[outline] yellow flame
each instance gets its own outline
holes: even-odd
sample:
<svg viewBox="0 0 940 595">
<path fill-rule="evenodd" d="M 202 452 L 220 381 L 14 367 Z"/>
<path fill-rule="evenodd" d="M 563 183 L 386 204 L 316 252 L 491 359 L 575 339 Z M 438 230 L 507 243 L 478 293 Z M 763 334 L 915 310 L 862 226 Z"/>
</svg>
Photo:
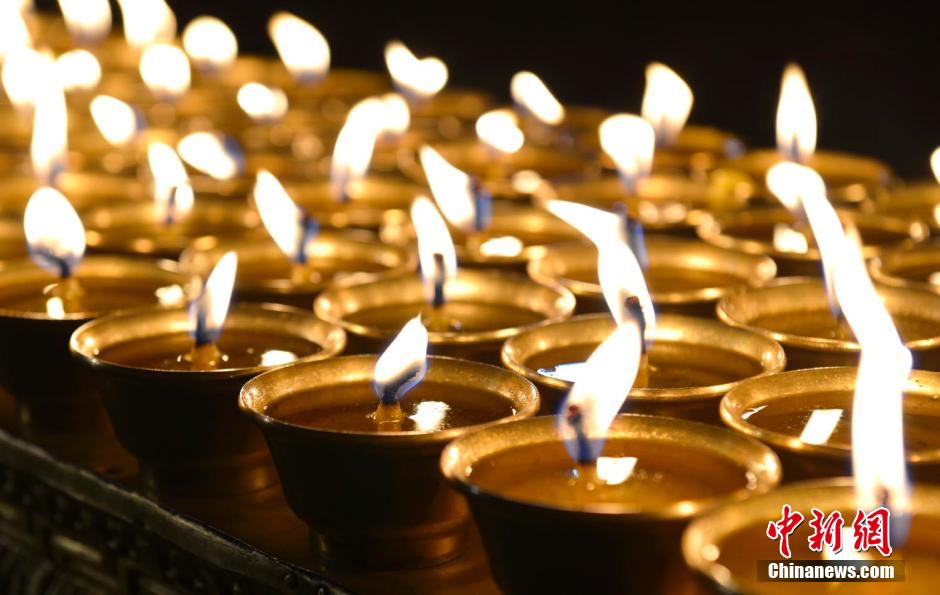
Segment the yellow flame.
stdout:
<svg viewBox="0 0 940 595">
<path fill-rule="evenodd" d="M 177 24 L 175 16 L 172 10 L 164 0 L 117 0 L 121 11 L 125 38 L 128 44 L 133 48 L 140 50 L 154 43 L 172 41 L 176 34 Z"/>
<path fill-rule="evenodd" d="M 641 111 L 643 117 L 654 126 L 657 143 L 664 146 L 672 144 L 687 121 L 694 101 L 694 97 L 690 87 L 677 73 L 662 63 L 654 62 L 646 67 L 646 82 Z"/>
<path fill-rule="evenodd" d="M 92 43 L 97 42 L 107 37 L 111 29 L 112 19 L 111 9 L 108 0 L 58 0 L 67 28 L 72 38 L 81 43 Z"/>
<path fill-rule="evenodd" d="M 445 283 L 456 276 L 457 268 L 456 254 L 452 239 L 445 222 L 432 202 L 427 197 L 419 196 L 413 203 L 410 210 L 412 222 L 417 234 L 419 261 L 429 301 L 433 295 L 436 283 Z M 439 254 L 443 262 L 443 270 L 439 270 L 434 256 Z"/>
<path fill-rule="evenodd" d="M 49 57 L 25 46 L 21 46 L 13 49 L 8 53 L 2 67 L 2 82 L 5 93 L 16 109 L 25 114 L 30 113 L 35 103 L 36 99 L 41 93 L 44 87 L 46 79 L 53 76 L 54 64 Z"/>
<path fill-rule="evenodd" d="M 42 187 L 35 191 L 28 202 L 24 214 L 24 232 L 33 260 L 40 266 L 55 274 L 62 275 L 74 268 L 83 257 L 86 245 L 84 228 L 77 213 L 64 195 L 52 188 Z"/>
<path fill-rule="evenodd" d="M 603 149 L 613 160 L 628 190 L 634 194 L 638 180 L 650 174 L 655 146 L 655 133 L 651 124 L 641 117 L 630 114 L 618 114 L 605 119 L 599 127 L 600 142 Z"/>
<path fill-rule="evenodd" d="M 308 82 L 321 79 L 328 72 L 330 65 L 330 48 L 324 36 L 311 24 L 288 12 L 278 12 L 272 16 L 268 23 L 268 32 L 285 67 L 298 82 Z"/>
<path fill-rule="evenodd" d="M 448 221 L 456 227 L 469 231 L 473 229 L 476 216 L 476 207 L 474 198 L 472 181 L 468 175 L 448 162 L 434 149 L 426 145 L 420 148 L 420 160 L 428 181 L 434 199 Z"/>
<path fill-rule="evenodd" d="M 930 162 L 932 171 L 936 179 L 940 182 L 940 147 L 936 148 L 931 155 Z"/>
<path fill-rule="evenodd" d="M 226 180 L 234 178 L 241 173 L 241 162 L 240 155 L 233 153 L 234 148 L 227 147 L 226 139 L 220 134 L 208 132 L 194 132 L 183 137 L 177 144 L 177 151 L 184 161 L 194 168 L 219 180 Z"/>
<path fill-rule="evenodd" d="M 789 160 L 804 163 L 814 154 L 817 137 L 817 126 L 816 115 L 812 97 L 804 73 L 797 64 L 789 64 L 784 70 L 776 118 L 777 149 Z"/>
<path fill-rule="evenodd" d="M 288 109 L 288 98 L 284 91 L 278 88 L 266 86 L 255 82 L 243 84 L 237 94 L 237 101 L 241 109 L 253 120 L 257 122 L 272 122 L 281 119 L 286 113 Z"/>
<path fill-rule="evenodd" d="M 4 60 L 14 51 L 20 48 L 32 45 L 32 41 L 30 33 L 26 23 L 20 11 L 17 7 L 8 4 L 0 5 L 0 60 Z"/>
<path fill-rule="evenodd" d="M 223 70 L 231 65 L 235 61 L 238 51 L 237 39 L 229 27 L 220 19 L 209 16 L 200 16 L 191 21 L 184 29 L 182 36 L 183 47 L 196 68 L 203 71 L 214 72 Z"/>
<path fill-rule="evenodd" d="M 398 401 L 405 393 L 422 379 L 426 371 L 427 363 L 428 333 L 419 316 L 409 320 L 377 360 L 374 370 L 374 380 L 375 390 L 380 399 L 386 391 L 391 391 Z"/>
<path fill-rule="evenodd" d="M 67 134 L 67 111 L 64 91 L 55 74 L 53 63 L 47 57 L 47 64 L 36 76 L 41 78 L 37 96 L 35 98 L 32 139 L 30 153 L 34 176 L 44 185 L 53 185 L 57 175 L 65 169 L 68 149 Z"/>
<path fill-rule="evenodd" d="M 140 75 L 145 84 L 154 95 L 163 100 L 173 100 L 177 99 L 189 90 L 191 82 L 191 74 L 189 62 L 185 53 L 180 49 L 172 45 L 159 43 L 148 46 L 142 53 L 139 65 Z"/>
<path fill-rule="evenodd" d="M 98 86 L 102 73 L 100 64 L 93 54 L 85 50 L 80 49 L 69 51 L 59 56 L 55 63 L 57 74 L 63 86 L 66 91 L 89 91 Z"/>
<path fill-rule="evenodd" d="M 476 132 L 481 141 L 493 149 L 502 153 L 515 153 L 524 145 L 524 135 L 518 126 L 518 118 L 512 111 L 503 109 L 486 112 L 478 118 L 475 126 Z"/>
<path fill-rule="evenodd" d="M 579 461 L 597 458 L 602 448 L 603 441 L 610 426 L 629 393 L 638 373 L 642 351 L 640 327 L 637 321 L 631 319 L 619 326 L 591 353 L 563 405 L 558 420 L 560 435 L 574 458 Z M 567 413 L 577 410 L 580 414 L 581 430 L 591 442 L 588 453 L 581 452 L 576 429 Z"/>
<path fill-rule="evenodd" d="M 383 102 L 376 98 L 368 98 L 356 104 L 349 112 L 345 122 L 336 139 L 331 161 L 331 179 L 335 198 L 344 199 L 348 185 L 362 178 L 367 171 L 371 161 L 377 137 L 383 132 L 385 111 Z"/>
<path fill-rule="evenodd" d="M 265 227 L 280 249 L 291 259 L 296 259 L 302 255 L 301 250 L 305 249 L 301 244 L 305 232 L 303 224 L 304 215 L 302 210 L 297 206 L 287 193 L 277 178 L 268 171 L 260 170 L 257 175 L 253 193 L 255 203 Z"/>
<path fill-rule="evenodd" d="M 90 110 L 96 126 L 104 138 L 113 146 L 125 146 L 135 139 L 138 133 L 140 125 L 137 112 L 128 104 L 111 96 L 99 95 L 90 102 Z"/>
<path fill-rule="evenodd" d="M 511 94 L 515 102 L 523 107 L 541 121 L 550 125 L 558 125 L 565 119 L 565 112 L 564 108 L 538 76 L 528 71 L 520 71 L 512 77 L 510 85 Z"/>
<path fill-rule="evenodd" d="M 805 254 L 809 249 L 809 245 L 807 237 L 801 232 L 784 223 L 778 223 L 774 225 L 773 238 L 773 245 L 776 250 L 783 252 Z"/>
<path fill-rule="evenodd" d="M 655 328 L 655 314 L 652 300 L 643 274 L 643 270 L 635 254 L 621 237 L 610 237 L 599 244 L 597 265 L 599 282 L 609 310 L 618 324 L 624 324 L 633 319 L 626 305 L 627 298 L 634 297 L 639 299 L 647 335 Z"/>
<path fill-rule="evenodd" d="M 408 129 L 410 125 L 410 109 L 404 97 L 396 93 L 386 93 L 378 98 L 382 105 L 383 112 L 381 124 L 381 133 L 394 137 L 404 134 Z"/>
<path fill-rule="evenodd" d="M 191 310 L 191 328 L 197 328 L 196 314 L 202 311 L 205 315 L 205 328 L 212 334 L 218 333 L 223 327 L 229 308 L 237 270 L 238 260 L 236 253 L 231 251 L 224 254 L 217 263 L 206 280 L 202 293 L 197 299 L 197 304 Z"/>
<path fill-rule="evenodd" d="M 405 91 L 416 96 L 421 99 L 426 99 L 435 95 L 446 85 L 448 78 L 448 68 L 439 58 L 433 57 L 418 58 L 401 42 L 396 40 L 388 43 L 385 48 L 385 61 L 390 74 L 395 83 Z"/>
<path fill-rule="evenodd" d="M 177 204 L 176 198 L 187 198 L 185 193 L 181 195 L 176 194 L 177 188 L 190 187 L 189 177 L 182 162 L 174 149 L 168 145 L 156 141 L 148 147 L 147 155 L 149 168 L 153 179 L 153 194 L 157 210 L 158 217 L 162 220 L 175 220 L 186 215 L 192 206 L 192 201 L 185 201 L 181 204 Z"/>
</svg>

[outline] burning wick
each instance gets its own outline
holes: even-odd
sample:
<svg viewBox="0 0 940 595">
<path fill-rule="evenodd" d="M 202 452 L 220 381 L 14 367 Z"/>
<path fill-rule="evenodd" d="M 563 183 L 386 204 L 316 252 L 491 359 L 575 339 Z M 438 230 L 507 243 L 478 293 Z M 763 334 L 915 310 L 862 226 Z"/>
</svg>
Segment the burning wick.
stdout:
<svg viewBox="0 0 940 595">
<path fill-rule="evenodd" d="M 313 274 L 309 263 L 308 247 L 319 231 L 319 222 L 293 201 L 275 176 L 265 170 L 260 170 L 257 176 L 253 192 L 255 202 L 264 225 L 280 249 L 292 261 L 292 284 L 301 285 L 309 283 Z"/>
<path fill-rule="evenodd" d="M 649 259 L 647 247 L 645 240 L 645 233 L 643 223 L 638 219 L 630 217 L 625 203 L 619 202 L 614 205 L 614 212 L 620 219 L 622 223 L 621 228 L 624 240 L 635 256 L 641 267 L 645 272 L 648 268 L 649 264 Z"/>
<path fill-rule="evenodd" d="M 227 252 L 218 262 L 208 277 L 200 294 L 190 305 L 190 319 L 194 344 L 187 357 L 193 370 L 209 370 L 217 368 L 225 359 L 217 344 L 229 308 L 238 262 L 237 255 L 233 252 Z"/>
<path fill-rule="evenodd" d="M 638 296 L 629 296 L 624 301 L 625 311 L 629 317 L 636 321 L 639 331 L 641 350 L 640 361 L 636 378 L 633 385 L 635 387 L 645 387 L 649 385 L 650 368 L 646 337 L 646 320 L 643 315 L 642 305 Z"/>
<path fill-rule="evenodd" d="M 411 389 L 421 382 L 427 371 L 426 355 L 428 342 L 428 333 L 419 316 L 410 320 L 393 340 L 376 362 L 373 381 L 373 389 L 380 402 L 371 417 L 378 425 L 381 430 L 391 431 L 400 430 L 402 421 L 404 417 L 400 403 Z"/>
<path fill-rule="evenodd" d="M 445 306 L 446 300 L 446 282 L 456 276 L 456 255 L 450 233 L 444 220 L 432 202 L 427 197 L 418 197 L 413 203 L 411 209 L 411 218 L 417 233 L 420 268 L 424 282 L 427 302 L 430 307 L 423 312 L 424 322 L 432 331 L 446 331 L 459 330 L 460 322 L 447 319 Z"/>
<path fill-rule="evenodd" d="M 59 278 L 59 282 L 50 285 L 43 292 L 48 298 L 50 312 L 81 311 L 79 303 L 84 292 L 73 273 L 83 257 L 86 245 L 84 228 L 78 215 L 66 197 L 53 188 L 43 187 L 34 192 L 26 206 L 23 222 L 30 255 L 35 264 Z"/>
</svg>

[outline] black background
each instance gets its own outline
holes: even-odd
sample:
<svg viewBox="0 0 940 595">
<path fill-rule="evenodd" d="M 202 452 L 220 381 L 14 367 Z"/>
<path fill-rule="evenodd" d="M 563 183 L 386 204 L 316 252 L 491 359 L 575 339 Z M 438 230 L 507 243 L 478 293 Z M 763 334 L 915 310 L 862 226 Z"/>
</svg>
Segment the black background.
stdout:
<svg viewBox="0 0 940 595">
<path fill-rule="evenodd" d="M 275 9 L 289 10 L 311 21 L 329 39 L 335 65 L 383 69 L 383 45 L 391 38 L 401 39 L 417 53 L 439 55 L 449 66 L 452 84 L 477 85 L 508 99 L 508 80 L 515 71 L 528 68 L 541 76 L 563 102 L 596 104 L 638 113 L 644 81 L 643 68 L 651 59 L 666 62 L 688 81 L 697 97 L 690 120 L 736 131 L 754 145 L 771 145 L 774 140 L 774 119 L 780 75 L 785 62 L 795 59 L 804 67 L 817 105 L 820 147 L 857 151 L 887 159 L 903 176 L 929 176 L 928 155 L 940 142 L 940 1 L 883 2 L 869 6 L 862 2 L 713 2 L 692 0 L 604 3 L 579 2 L 443 1 L 437 3 L 275 0 L 258 1 L 170 0 L 182 27 L 195 16 L 208 13 L 223 19 L 236 31 L 243 51 L 273 53 L 266 32 L 266 19 Z"/>
</svg>

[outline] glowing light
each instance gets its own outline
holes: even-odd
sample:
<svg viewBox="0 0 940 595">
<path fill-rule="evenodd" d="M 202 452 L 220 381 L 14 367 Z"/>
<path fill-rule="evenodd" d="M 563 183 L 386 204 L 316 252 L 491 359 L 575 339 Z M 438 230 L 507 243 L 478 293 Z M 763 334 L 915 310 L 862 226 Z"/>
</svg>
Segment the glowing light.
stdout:
<svg viewBox="0 0 940 595">
<path fill-rule="evenodd" d="M 0 5 L 0 60 L 4 60 L 13 52 L 18 49 L 32 45 L 32 41 L 28 27 L 21 13 L 15 6 L 5 5 Z"/>
<path fill-rule="evenodd" d="M 286 364 L 294 361 L 298 358 L 293 352 L 281 350 L 267 350 L 261 354 L 261 366 L 277 366 Z"/>
<path fill-rule="evenodd" d="M 184 52 L 175 46 L 160 43 L 149 46 L 142 53 L 139 65 L 140 74 L 146 86 L 157 97 L 163 100 L 176 100 L 188 91 L 191 83 L 191 74 L 189 62 Z"/>
<path fill-rule="evenodd" d="M 626 189 L 631 195 L 635 194 L 638 180 L 650 174 L 655 146 L 655 133 L 651 124 L 641 117 L 629 114 L 617 114 L 606 119 L 599 127 L 600 142 L 603 149 L 614 162 Z"/>
<path fill-rule="evenodd" d="M 401 41 L 392 41 L 387 44 L 385 50 L 385 59 L 388 70 L 396 85 L 405 92 L 420 99 L 426 99 L 435 95 L 446 85 L 448 78 L 448 70 L 445 64 L 439 58 L 433 57 L 417 58 Z"/>
<path fill-rule="evenodd" d="M 192 207 L 193 199 L 189 177 L 182 162 L 174 149 L 163 143 L 156 142 L 150 145 L 147 152 L 149 168 L 153 179 L 153 193 L 159 220 L 170 222 L 176 221 L 188 214 Z"/>
<path fill-rule="evenodd" d="M 523 243 L 519 238 L 509 235 L 504 236 L 499 236 L 488 239 L 481 244 L 479 248 L 480 255 L 487 256 L 513 257 L 521 255 L 525 247 Z"/>
<path fill-rule="evenodd" d="M 415 424 L 417 430 L 428 432 L 437 430 L 441 428 L 445 420 L 450 407 L 447 403 L 438 401 L 422 401 L 416 405 L 414 413 L 409 417 Z"/>
<path fill-rule="evenodd" d="M 598 457 L 596 468 L 597 477 L 602 481 L 608 485 L 619 485 L 625 483 L 632 475 L 639 460 L 635 457 Z"/>
<path fill-rule="evenodd" d="M 565 109 L 538 76 L 528 71 L 522 71 L 517 73 L 512 77 L 510 85 L 511 93 L 514 101 L 539 120 L 550 125 L 558 125 L 565 119 Z"/>
<path fill-rule="evenodd" d="M 2 81 L 4 90 L 10 101 L 19 112 L 26 114 L 30 114 L 37 99 L 43 91 L 46 85 L 46 81 L 55 76 L 54 62 L 46 55 L 40 53 L 28 47 L 23 46 L 11 50 L 7 55 L 2 68 Z"/>
<path fill-rule="evenodd" d="M 24 230 L 31 257 L 37 265 L 62 278 L 68 277 L 84 256 L 86 245 L 84 228 L 78 215 L 66 197 L 56 190 L 48 187 L 43 187 L 35 191 L 28 202 L 24 214 Z"/>
<path fill-rule="evenodd" d="M 66 167 L 68 146 L 67 135 L 68 129 L 65 93 L 55 74 L 51 59 L 47 59 L 46 66 L 35 76 L 41 76 L 35 99 L 33 119 L 33 130 L 30 151 L 33 173 L 37 180 L 44 185 L 53 185 L 57 177 Z"/>
<path fill-rule="evenodd" d="M 136 139 L 138 133 L 143 127 L 141 115 L 128 104 L 111 96 L 99 95 L 91 101 L 90 110 L 96 126 L 104 138 L 112 145 L 118 147 L 127 145 Z"/>
<path fill-rule="evenodd" d="M 642 268 L 635 254 L 621 238 L 611 238 L 599 244 L 597 269 L 600 285 L 609 310 L 618 324 L 624 324 L 633 319 L 633 314 L 627 304 L 628 298 L 635 298 L 639 301 L 646 334 L 652 333 L 656 323 L 652 299 L 645 281 Z"/>
<path fill-rule="evenodd" d="M 827 443 L 837 427 L 844 414 L 844 410 L 840 409 L 820 409 L 812 412 L 800 435 L 800 441 L 807 444 L 821 445 Z"/>
<path fill-rule="evenodd" d="M 400 402 L 410 390 L 424 378 L 427 368 L 428 333 L 419 316 L 407 323 L 377 360 L 374 371 L 373 387 L 376 395 L 383 403 L 390 404 Z"/>
<path fill-rule="evenodd" d="M 477 200 L 473 182 L 467 174 L 447 162 L 439 152 L 426 145 L 421 147 L 419 154 L 422 167 L 426 176 L 435 201 L 448 221 L 456 227 L 468 232 L 481 228 L 480 221 L 478 217 Z"/>
<path fill-rule="evenodd" d="M 317 230 L 316 221 L 309 218 L 304 211 L 294 203 L 276 177 L 263 169 L 257 176 L 253 193 L 255 203 L 265 227 L 278 246 L 288 257 L 297 262 L 305 262 L 307 257 L 307 247 Z"/>
<path fill-rule="evenodd" d="M 218 180 L 229 180 L 241 174 L 244 161 L 243 155 L 239 146 L 233 138 L 216 133 L 204 132 L 196 132 L 185 136 L 178 142 L 177 149 L 180 157 L 192 167 Z"/>
<path fill-rule="evenodd" d="M 693 94 L 689 86 L 680 76 L 667 66 L 654 61 L 646 67 L 646 83 L 641 110 L 642 116 L 654 127 L 657 145 L 667 146 L 673 143 L 688 119 L 694 100 Z"/>
<path fill-rule="evenodd" d="M 140 50 L 154 43 L 172 41 L 176 34 L 177 24 L 175 16 L 172 10 L 164 0 L 117 0 L 121 11 L 125 38 L 130 47 Z"/>
<path fill-rule="evenodd" d="M 420 267 L 425 284 L 428 302 L 443 300 L 447 280 L 455 278 L 457 269 L 456 254 L 451 236 L 443 219 L 433 203 L 427 197 L 418 197 L 413 203 L 410 210 L 412 222 L 417 234 Z"/>
<path fill-rule="evenodd" d="M 255 122 L 266 123 L 278 121 L 288 112 L 288 98 L 284 91 L 278 88 L 270 87 L 253 82 L 242 85 L 237 94 L 237 101 L 242 110 Z"/>
<path fill-rule="evenodd" d="M 57 0 L 70 35 L 77 43 L 92 44 L 101 41 L 110 33 L 112 22 L 112 13 L 108 0 Z"/>
<path fill-rule="evenodd" d="M 330 48 L 324 36 L 311 24 L 288 12 L 278 12 L 271 17 L 268 24 L 268 32 L 283 63 L 294 79 L 301 83 L 307 83 L 321 80 L 330 68 Z"/>
<path fill-rule="evenodd" d="M 209 275 L 200 294 L 190 306 L 190 327 L 196 339 L 197 344 L 214 343 L 221 333 L 229 308 L 237 270 L 238 260 L 236 253 L 231 251 L 224 254 L 217 263 Z"/>
<path fill-rule="evenodd" d="M 331 181 L 334 197 L 342 201 L 346 200 L 348 186 L 364 176 L 371 162 L 376 140 L 384 127 L 385 107 L 383 102 L 375 98 L 368 98 L 356 104 L 349 112 L 343 127 L 337 137 L 331 161 Z"/>
<path fill-rule="evenodd" d="M 191 21 L 185 28 L 182 35 L 182 44 L 193 64 L 199 70 L 207 72 L 216 72 L 226 69 L 235 61 L 238 53 L 238 46 L 236 37 L 229 27 L 220 19 L 209 16 L 200 16 Z"/>
<path fill-rule="evenodd" d="M 100 81 L 102 72 L 98 60 L 89 51 L 79 49 L 69 51 L 61 55 L 56 59 L 55 66 L 58 77 L 66 91 L 90 91 L 97 87 Z"/>
<path fill-rule="evenodd" d="M 407 103 L 403 97 L 396 93 L 387 93 L 378 98 L 382 106 L 382 114 L 380 127 L 383 134 L 393 137 L 396 137 L 406 132 L 410 125 L 410 109 Z"/>
<path fill-rule="evenodd" d="M 931 155 L 930 162 L 932 171 L 936 179 L 940 182 L 940 147 L 939 147 L 933 151 Z"/>
<path fill-rule="evenodd" d="M 475 127 L 479 139 L 493 149 L 499 152 L 509 154 L 517 152 L 524 145 L 524 134 L 518 127 L 518 120 L 515 114 L 508 110 L 493 110 L 482 115 L 477 119 Z"/>
<path fill-rule="evenodd" d="M 807 253 L 809 249 L 809 243 L 807 237 L 801 232 L 792 228 L 791 226 L 785 223 L 778 223 L 774 225 L 773 238 L 773 245 L 776 250 L 783 252 L 803 254 Z"/>
<path fill-rule="evenodd" d="M 803 71 L 797 64 L 790 64 L 784 70 L 776 119 L 777 149 L 789 160 L 804 164 L 814 153 L 817 137 L 817 126 L 816 115 L 812 97 Z"/>
</svg>

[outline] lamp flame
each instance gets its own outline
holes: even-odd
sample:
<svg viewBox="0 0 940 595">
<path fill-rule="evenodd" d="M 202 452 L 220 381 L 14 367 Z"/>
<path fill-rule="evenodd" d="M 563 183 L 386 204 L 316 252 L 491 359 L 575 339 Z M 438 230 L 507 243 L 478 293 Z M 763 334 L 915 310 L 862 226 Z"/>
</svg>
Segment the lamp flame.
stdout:
<svg viewBox="0 0 940 595">
<path fill-rule="evenodd" d="M 409 129 L 411 118 L 410 109 L 403 96 L 397 93 L 387 93 L 378 98 L 382 105 L 381 133 L 394 138 L 403 134 Z"/>
<path fill-rule="evenodd" d="M 272 16 L 268 23 L 268 32 L 284 65 L 296 81 L 303 84 L 315 82 L 323 78 L 329 70 L 331 57 L 329 45 L 326 39 L 316 28 L 306 21 L 288 12 L 278 12 Z"/>
<path fill-rule="evenodd" d="M 97 87 L 101 79 L 102 72 L 100 64 L 93 54 L 83 49 L 78 49 L 65 52 L 57 58 L 55 64 L 57 75 L 66 91 L 90 91 Z"/>
<path fill-rule="evenodd" d="M 55 70 L 50 58 L 46 58 L 45 67 L 36 76 L 40 77 L 38 92 L 35 98 L 33 121 L 33 129 L 30 152 L 34 176 L 43 185 L 54 185 L 56 178 L 66 167 L 68 145 L 67 134 L 68 130 L 66 101 L 64 91 L 55 74 Z"/>
<path fill-rule="evenodd" d="M 169 44 L 159 43 L 147 47 L 142 53 L 139 65 L 139 69 L 141 77 L 148 89 L 158 98 L 165 101 L 175 101 L 189 90 L 191 82 L 191 74 L 189 62 L 186 55 L 181 49 Z"/>
<path fill-rule="evenodd" d="M 428 301 L 435 305 L 442 305 L 445 300 L 445 289 L 446 281 L 455 277 L 457 269 L 456 254 L 452 239 L 445 222 L 434 205 L 427 197 L 419 196 L 412 204 L 410 211 L 412 222 L 417 233 L 419 261 Z"/>
<path fill-rule="evenodd" d="M 126 41 L 131 47 L 139 50 L 155 43 L 172 41 L 176 34 L 177 24 L 174 13 L 165 0 L 117 0 L 121 11 L 124 31 Z"/>
<path fill-rule="evenodd" d="M 96 126 L 104 138 L 112 145 L 116 147 L 126 146 L 136 139 L 139 132 L 144 126 L 141 114 L 125 102 L 110 96 L 98 95 L 90 102 L 90 110 Z"/>
<path fill-rule="evenodd" d="M 501 153 L 508 154 L 517 152 L 524 145 L 524 135 L 518 126 L 518 117 L 508 109 L 499 109 L 485 113 L 478 118 L 475 125 L 476 132 L 480 140 L 493 149 Z"/>
<path fill-rule="evenodd" d="M 182 35 L 182 41 L 183 47 L 196 68 L 204 72 L 219 72 L 229 67 L 236 59 L 238 52 L 238 45 L 236 37 L 230 28 L 220 19 L 209 16 L 200 16 L 191 21 L 185 28 Z"/>
<path fill-rule="evenodd" d="M 595 350 L 589 357 L 562 405 L 558 419 L 558 431 L 572 458 L 579 464 L 595 462 L 602 451 L 606 433 L 633 385 L 639 370 L 642 348 L 642 341 L 639 321 L 629 318 L 624 324 L 619 325 Z"/>
<path fill-rule="evenodd" d="M 801 232 L 784 223 L 778 223 L 774 226 L 773 237 L 773 245 L 776 250 L 783 252 L 803 254 L 807 253 L 809 249 L 809 245 L 807 237 Z"/>
<path fill-rule="evenodd" d="M 370 165 L 377 137 L 382 133 L 385 109 L 382 101 L 374 97 L 365 99 L 354 105 L 348 114 L 345 122 L 336 139 L 331 161 L 331 181 L 334 197 L 344 202 L 348 197 L 348 188 L 350 184 L 362 178 Z"/>
<path fill-rule="evenodd" d="M 603 149 L 614 161 L 622 181 L 628 193 L 635 196 L 639 179 L 648 176 L 651 170 L 655 147 L 656 135 L 652 126 L 647 120 L 633 114 L 618 114 L 605 119 L 599 127 L 600 142 Z"/>
<path fill-rule="evenodd" d="M 20 10 L 15 6 L 5 4 L 0 7 L 0 60 L 5 60 L 10 54 L 19 49 L 24 47 L 28 47 L 32 45 L 32 40 L 29 30 Z"/>
<path fill-rule="evenodd" d="M 936 179 L 940 182 L 940 147 L 936 148 L 931 155 L 930 161 L 931 169 Z"/>
<path fill-rule="evenodd" d="M 237 271 L 238 259 L 235 252 L 231 251 L 224 254 L 217 263 L 209 275 L 199 295 L 190 305 L 190 327 L 194 338 L 197 345 L 205 345 L 217 342 L 228 312 Z"/>
<path fill-rule="evenodd" d="M 278 88 L 265 86 L 259 83 L 253 82 L 244 84 L 237 93 L 237 102 L 240 107 L 253 121 L 261 123 L 270 123 L 280 120 L 286 113 L 288 109 L 288 98 L 284 91 Z"/>
<path fill-rule="evenodd" d="M 428 333 L 419 316 L 409 320 L 377 360 L 374 371 L 373 388 L 376 395 L 383 404 L 392 405 L 400 402 L 412 388 L 419 384 L 426 374 L 427 364 Z"/>
<path fill-rule="evenodd" d="M 85 231 L 78 215 L 66 197 L 53 188 L 43 187 L 35 191 L 28 202 L 24 214 L 24 230 L 31 257 L 37 265 L 62 278 L 67 278 L 82 259 L 86 248 Z"/>
<path fill-rule="evenodd" d="M 435 201 L 447 220 L 454 226 L 467 232 L 478 231 L 485 227 L 489 216 L 489 197 L 482 192 L 475 192 L 475 184 L 468 175 L 448 162 L 434 149 L 426 145 L 420 148 L 420 159 Z"/>
<path fill-rule="evenodd" d="M 817 137 L 817 121 L 813 100 L 805 76 L 801 68 L 795 64 L 790 64 L 784 69 L 776 118 L 777 149 L 789 160 L 805 164 L 814 153 Z"/>
<path fill-rule="evenodd" d="M 694 97 L 690 87 L 677 73 L 663 63 L 653 62 L 646 67 L 646 85 L 642 102 L 641 115 L 654 127 L 657 145 L 668 146 L 673 143 L 687 121 L 694 101 Z"/>
<path fill-rule="evenodd" d="M 631 320 L 642 322 L 641 335 L 647 337 L 655 327 L 655 313 L 650 293 L 644 278 L 643 269 L 637 257 L 624 240 L 613 237 L 600 243 L 598 253 L 598 275 L 601 288 L 608 307 L 615 321 L 622 325 Z M 635 299 L 642 314 L 640 321 L 635 318 L 636 309 L 630 302 Z"/>
<path fill-rule="evenodd" d="M 512 77 L 510 85 L 511 94 L 515 102 L 542 122 L 551 125 L 558 125 L 565 119 L 565 109 L 538 76 L 528 71 L 520 71 Z"/>
<path fill-rule="evenodd" d="M 421 100 L 425 100 L 435 95 L 446 85 L 448 78 L 448 70 L 443 61 L 436 57 L 417 58 L 408 47 L 398 40 L 389 42 L 386 46 L 384 54 L 387 67 L 392 78 L 398 88 L 408 95 Z"/>
<path fill-rule="evenodd" d="M 231 137 L 217 133 L 205 132 L 195 132 L 187 135 L 180 140 L 177 145 L 177 151 L 184 161 L 194 168 L 218 180 L 228 180 L 237 176 L 242 172 L 244 161 L 243 153 L 237 142 Z"/>
<path fill-rule="evenodd" d="M 280 249 L 293 261 L 303 264 L 307 259 L 307 246 L 319 230 L 317 221 L 311 217 L 291 199 L 277 178 L 268 171 L 260 170 L 257 176 L 253 192 L 255 203 L 265 227 Z"/>
<path fill-rule="evenodd" d="M 546 209 L 576 229 L 583 235 L 594 243 L 599 249 L 605 243 L 614 239 L 621 231 L 621 219 L 616 214 L 578 203 L 551 198 L 543 202 Z"/>
<path fill-rule="evenodd" d="M 193 201 L 191 191 L 188 195 L 185 190 L 181 194 L 176 191 L 180 188 L 191 188 L 189 177 L 182 162 L 174 149 L 163 143 L 156 142 L 150 145 L 147 152 L 149 166 L 153 180 L 153 193 L 159 220 L 171 223 L 185 216 L 191 210 Z"/>
<path fill-rule="evenodd" d="M 20 46 L 9 51 L 3 63 L 1 76 L 4 90 L 10 101 L 19 112 L 26 114 L 30 114 L 38 97 L 41 95 L 46 79 L 53 76 L 54 65 L 49 57 L 26 46 Z"/>
<path fill-rule="evenodd" d="M 104 39 L 110 33 L 112 22 L 112 13 L 108 0 L 58 0 L 69 34 L 79 44 L 94 44 Z"/>
</svg>

